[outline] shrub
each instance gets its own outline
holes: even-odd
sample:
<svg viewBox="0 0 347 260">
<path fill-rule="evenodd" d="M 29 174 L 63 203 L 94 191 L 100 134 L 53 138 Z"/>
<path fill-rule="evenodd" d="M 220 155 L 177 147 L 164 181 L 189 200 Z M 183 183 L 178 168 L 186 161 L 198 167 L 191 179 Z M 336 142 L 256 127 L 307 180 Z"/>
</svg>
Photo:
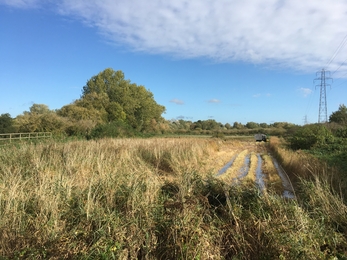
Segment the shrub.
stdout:
<svg viewBox="0 0 347 260">
<path fill-rule="evenodd" d="M 332 143 L 334 139 L 334 137 L 331 132 L 331 131 L 327 129 L 325 125 L 317 124 L 313 124 L 315 125 L 306 125 L 298 129 L 296 133 L 295 133 L 289 138 L 289 142 L 292 149 L 298 150 L 299 149 L 303 149 L 305 150 L 313 148 L 315 146 L 319 146 L 323 145 L 327 143 Z"/>
<path fill-rule="evenodd" d="M 94 139 L 96 138 L 113 137 L 132 137 L 136 135 L 136 131 L 130 126 L 124 122 L 120 121 L 114 121 L 114 122 L 98 125 L 91 131 L 90 137 Z"/>
</svg>

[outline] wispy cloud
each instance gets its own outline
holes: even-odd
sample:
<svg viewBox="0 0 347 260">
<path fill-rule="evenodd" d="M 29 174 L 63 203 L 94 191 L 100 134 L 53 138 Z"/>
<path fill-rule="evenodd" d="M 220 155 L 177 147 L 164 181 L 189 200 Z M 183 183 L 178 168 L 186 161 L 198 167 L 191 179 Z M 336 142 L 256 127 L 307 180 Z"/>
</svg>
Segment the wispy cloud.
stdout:
<svg viewBox="0 0 347 260">
<path fill-rule="evenodd" d="M 263 94 L 259 93 L 255 94 L 251 97 L 258 98 L 262 96 L 269 97 L 270 97 L 273 95 L 270 93 Z"/>
<path fill-rule="evenodd" d="M 181 115 L 182 116 L 177 116 L 176 119 L 178 120 L 182 119 L 183 120 L 192 120 L 193 118 L 194 117 L 190 117 Z"/>
<path fill-rule="evenodd" d="M 299 93 L 304 97 L 306 97 L 310 95 L 313 91 L 311 89 L 307 88 L 302 88 L 302 87 L 298 89 Z"/>
<path fill-rule="evenodd" d="M 105 0 L 58 0 L 55 5 L 59 13 L 63 15 L 75 17 L 90 26 L 95 27 L 106 36 L 109 40 L 127 47 L 132 50 L 152 53 L 167 54 L 184 58 L 205 57 L 216 61 L 231 62 L 239 61 L 262 64 L 272 67 L 285 67 L 301 71 L 315 71 L 327 65 L 332 72 L 340 65 L 347 55 L 347 47 L 342 49 L 340 54 L 329 64 L 330 59 L 345 36 L 346 31 L 342 25 L 347 23 L 347 2 L 343 0 L 321 0 L 318 5 L 317 0 L 292 0 L 288 1 L 278 0 L 249 0 L 239 1 L 221 0 L 217 1 L 211 0 L 192 1 L 182 0 L 169 1 L 155 0 L 148 1 L 136 0 L 119 1 Z M 0 0 L 3 3 L 14 6 L 34 5 L 39 1 L 43 4 L 48 0 Z M 340 70 L 347 69 L 346 63 Z"/>
<path fill-rule="evenodd" d="M 18 8 L 34 8 L 40 5 L 43 1 L 41 0 L 0 0 L 0 5 L 2 4 L 7 5 Z"/>
<path fill-rule="evenodd" d="M 184 103 L 184 101 L 183 101 L 175 98 L 169 101 L 172 103 L 174 103 L 178 105 L 183 105 Z"/>
<path fill-rule="evenodd" d="M 208 103 L 218 103 L 222 102 L 218 99 L 212 99 L 208 100 Z"/>
</svg>

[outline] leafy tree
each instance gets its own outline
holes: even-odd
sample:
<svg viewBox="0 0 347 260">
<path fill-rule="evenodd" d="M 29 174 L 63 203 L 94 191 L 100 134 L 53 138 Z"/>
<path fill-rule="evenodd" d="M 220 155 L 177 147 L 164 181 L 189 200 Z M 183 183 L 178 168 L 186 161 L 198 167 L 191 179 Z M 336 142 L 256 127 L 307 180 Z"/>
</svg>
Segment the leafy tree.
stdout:
<svg viewBox="0 0 347 260">
<path fill-rule="evenodd" d="M 258 125 L 262 128 L 268 128 L 269 127 L 267 123 L 261 123 Z"/>
<path fill-rule="evenodd" d="M 295 133 L 289 138 L 290 146 L 294 149 L 310 149 L 314 147 L 315 146 L 320 146 L 324 145 L 328 143 L 332 143 L 334 139 L 334 137 L 331 132 L 325 125 L 316 124 L 312 124 L 310 125 L 306 125 L 298 129 L 296 133 Z"/>
<path fill-rule="evenodd" d="M 242 123 L 236 122 L 233 123 L 233 128 L 236 129 L 242 129 L 244 126 L 243 127 Z"/>
<path fill-rule="evenodd" d="M 66 127 L 69 123 L 64 119 L 57 115 L 55 111 L 49 109 L 48 105 L 40 104 L 33 104 L 29 109 L 29 111 L 24 111 L 22 115 L 19 115 L 15 118 L 14 123 L 19 132 L 64 132 Z"/>
<path fill-rule="evenodd" d="M 347 124 L 347 107 L 343 104 L 342 103 L 339 107 L 338 111 L 333 112 L 330 116 L 329 118 L 329 122 L 333 122 L 341 124 Z"/>
<path fill-rule="evenodd" d="M 97 75 L 92 77 L 83 88 L 81 99 L 75 102 L 75 105 L 89 109 L 89 110 L 94 109 L 100 112 L 99 117 L 94 119 L 102 122 L 123 121 L 139 131 L 143 131 L 153 126 L 153 119 L 157 122 L 163 122 L 162 113 L 165 111 L 165 107 L 158 104 L 155 101 L 152 93 L 143 86 L 138 86 L 125 79 L 122 71 L 115 71 L 109 68 L 101 72 Z"/>
<path fill-rule="evenodd" d="M 71 104 L 64 106 L 60 109 L 57 112 L 57 114 L 63 117 L 66 117 L 76 122 L 82 120 L 89 120 L 95 123 L 95 124 L 99 123 L 103 123 L 107 117 L 106 111 L 104 110 L 98 110 L 91 106 L 92 107 L 87 107 L 81 106 L 81 102 L 77 101 L 76 101 L 72 104 Z"/>
<path fill-rule="evenodd" d="M 202 121 L 202 129 L 205 130 L 217 130 L 221 128 L 221 124 L 217 122 L 213 119 L 208 119 L 210 120 L 206 120 Z"/>
<path fill-rule="evenodd" d="M 29 108 L 30 112 L 25 112 L 23 113 L 37 114 L 41 114 L 39 115 L 46 114 L 54 112 L 48 108 L 50 107 L 46 106 L 48 105 L 43 104 L 34 104 Z"/>
<path fill-rule="evenodd" d="M 250 129 L 254 129 L 259 127 L 259 124 L 254 122 L 248 122 L 246 125 L 247 128 Z"/>
<path fill-rule="evenodd" d="M 202 122 L 203 121 L 199 120 L 195 122 L 190 125 L 190 129 L 193 130 L 201 130 L 202 128 Z"/>
<path fill-rule="evenodd" d="M 179 128 L 182 129 L 189 130 L 190 128 L 191 123 L 192 125 L 192 121 L 186 121 L 182 119 L 178 120 L 179 124 Z"/>
<path fill-rule="evenodd" d="M 278 128 L 288 129 L 295 126 L 294 124 L 286 122 L 276 122 L 272 124 L 273 127 Z"/>
<path fill-rule="evenodd" d="M 230 129 L 233 127 L 228 123 L 227 122 L 224 126 L 225 128 L 229 130 Z"/>
<path fill-rule="evenodd" d="M 13 120 L 10 115 L 9 113 L 5 113 L 0 115 L 0 133 L 10 133 L 14 131 Z"/>
</svg>

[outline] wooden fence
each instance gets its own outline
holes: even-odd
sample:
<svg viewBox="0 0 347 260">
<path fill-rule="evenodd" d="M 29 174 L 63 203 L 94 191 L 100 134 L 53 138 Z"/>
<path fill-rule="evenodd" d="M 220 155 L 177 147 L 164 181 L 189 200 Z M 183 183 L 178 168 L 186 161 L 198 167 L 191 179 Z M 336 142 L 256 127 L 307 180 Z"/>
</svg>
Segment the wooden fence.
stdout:
<svg viewBox="0 0 347 260">
<path fill-rule="evenodd" d="M 52 138 L 52 133 L 50 132 L 32 132 L 30 133 L 12 133 L 0 134 L 0 144 L 4 142 L 10 142 L 10 143 L 15 140 L 26 140 L 44 138 Z"/>
</svg>

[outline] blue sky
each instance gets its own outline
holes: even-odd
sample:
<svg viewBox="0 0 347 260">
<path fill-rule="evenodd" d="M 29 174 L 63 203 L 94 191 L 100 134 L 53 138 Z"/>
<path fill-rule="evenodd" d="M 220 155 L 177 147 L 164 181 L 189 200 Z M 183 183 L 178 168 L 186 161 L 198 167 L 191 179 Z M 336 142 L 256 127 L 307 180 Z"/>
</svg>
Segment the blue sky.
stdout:
<svg viewBox="0 0 347 260">
<path fill-rule="evenodd" d="M 342 104 L 347 105 L 347 2 L 343 0 L 306 0 L 246 0 L 242 1 L 230 0 L 171 1 L 111 0 L 0 0 L 0 114 L 9 112 L 13 118 L 29 109 L 33 103 L 46 104 L 51 109 L 58 109 L 80 97 L 82 88 L 90 78 L 106 68 L 123 71 L 126 78 L 139 85 L 143 85 L 152 92 L 157 103 L 166 107 L 166 113 L 162 115 L 167 119 L 203 120 L 212 119 L 223 123 L 246 122 L 270 123 L 284 121 L 303 125 L 305 116 L 310 123 L 318 122 L 319 91 L 313 82 L 317 72 L 324 68 L 332 72 L 333 84 L 327 90 L 328 116 Z"/>
</svg>

